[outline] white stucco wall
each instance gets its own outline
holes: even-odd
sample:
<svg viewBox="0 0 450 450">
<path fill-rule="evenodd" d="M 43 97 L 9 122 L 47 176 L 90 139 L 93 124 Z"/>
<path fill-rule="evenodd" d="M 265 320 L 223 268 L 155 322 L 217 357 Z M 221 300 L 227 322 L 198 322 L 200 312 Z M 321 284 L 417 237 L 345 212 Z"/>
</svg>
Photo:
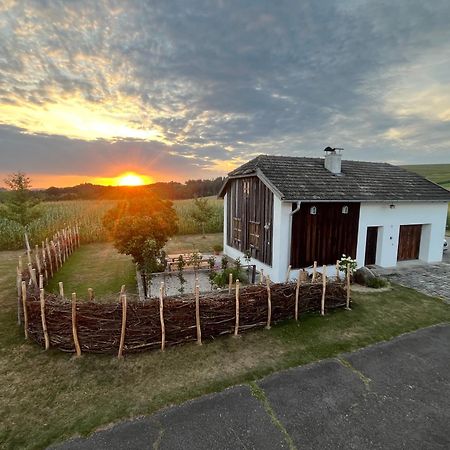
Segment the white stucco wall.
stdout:
<svg viewBox="0 0 450 450">
<path fill-rule="evenodd" d="M 442 260 L 442 250 L 447 214 L 447 203 L 441 202 L 437 203 L 413 202 L 400 202 L 394 204 L 395 208 L 391 208 L 389 203 L 361 203 L 357 250 L 356 258 L 360 267 L 364 264 L 367 227 L 374 226 L 379 227 L 377 245 L 376 264 L 383 267 L 394 267 L 397 263 L 397 254 L 399 238 L 400 225 L 423 224 L 422 231 L 419 259 L 425 262 L 438 262 Z"/>
<path fill-rule="evenodd" d="M 376 264 L 385 267 L 394 267 L 397 263 L 397 253 L 400 225 L 423 224 L 419 259 L 425 262 L 438 262 L 442 260 L 442 248 L 445 231 L 447 212 L 447 203 L 443 202 L 433 203 L 407 202 L 395 203 L 395 208 L 390 208 L 390 203 L 361 203 L 356 258 L 360 267 L 364 264 L 367 227 L 374 226 L 379 227 L 377 243 L 377 251 Z M 282 201 L 274 194 L 273 234 L 272 251 L 272 267 L 252 258 L 251 263 L 256 265 L 259 272 L 262 268 L 274 282 L 281 282 L 285 280 L 290 258 L 290 251 L 292 219 L 290 215 L 292 208 L 292 203 Z M 226 200 L 225 196 L 224 209 L 224 252 L 231 258 L 243 257 L 243 253 L 227 245 L 227 235 L 226 225 L 227 221 Z M 335 276 L 336 270 L 334 265 L 327 268 L 328 276 Z M 291 271 L 291 278 L 296 278 L 298 271 Z"/>
</svg>

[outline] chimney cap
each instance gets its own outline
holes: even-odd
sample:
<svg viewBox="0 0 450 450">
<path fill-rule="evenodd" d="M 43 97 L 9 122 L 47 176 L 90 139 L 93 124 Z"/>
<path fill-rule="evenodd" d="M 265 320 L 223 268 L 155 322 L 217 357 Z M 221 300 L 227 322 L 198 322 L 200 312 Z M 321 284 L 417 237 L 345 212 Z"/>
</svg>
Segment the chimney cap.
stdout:
<svg viewBox="0 0 450 450">
<path fill-rule="evenodd" d="M 341 148 L 332 148 L 329 146 L 328 146 L 323 150 L 326 152 L 332 153 L 336 153 L 337 150 L 338 152 L 339 153 L 345 149 Z"/>
</svg>

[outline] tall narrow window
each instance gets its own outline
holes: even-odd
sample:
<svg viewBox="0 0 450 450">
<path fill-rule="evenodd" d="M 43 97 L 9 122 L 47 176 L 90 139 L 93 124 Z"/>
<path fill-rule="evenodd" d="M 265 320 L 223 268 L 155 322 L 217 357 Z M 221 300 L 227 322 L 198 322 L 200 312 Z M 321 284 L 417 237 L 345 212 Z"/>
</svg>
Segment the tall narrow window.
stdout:
<svg viewBox="0 0 450 450">
<path fill-rule="evenodd" d="M 234 217 L 233 220 L 233 246 L 240 249 L 241 244 L 242 234 L 241 219 L 239 218 Z"/>
<path fill-rule="evenodd" d="M 250 221 L 249 224 L 249 243 L 250 247 L 257 249 L 259 248 L 260 240 L 260 222 Z"/>
</svg>

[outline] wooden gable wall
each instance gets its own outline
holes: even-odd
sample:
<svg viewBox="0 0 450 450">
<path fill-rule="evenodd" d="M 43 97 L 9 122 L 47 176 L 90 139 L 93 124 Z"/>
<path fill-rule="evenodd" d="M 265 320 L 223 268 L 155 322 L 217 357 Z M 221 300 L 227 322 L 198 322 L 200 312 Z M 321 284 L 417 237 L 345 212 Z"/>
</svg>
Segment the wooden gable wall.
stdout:
<svg viewBox="0 0 450 450">
<path fill-rule="evenodd" d="M 230 180 L 227 190 L 227 244 L 232 247 L 244 253 L 248 251 L 251 253 L 252 257 L 268 265 L 272 264 L 273 196 L 273 194 L 258 177 L 245 177 Z"/>
</svg>

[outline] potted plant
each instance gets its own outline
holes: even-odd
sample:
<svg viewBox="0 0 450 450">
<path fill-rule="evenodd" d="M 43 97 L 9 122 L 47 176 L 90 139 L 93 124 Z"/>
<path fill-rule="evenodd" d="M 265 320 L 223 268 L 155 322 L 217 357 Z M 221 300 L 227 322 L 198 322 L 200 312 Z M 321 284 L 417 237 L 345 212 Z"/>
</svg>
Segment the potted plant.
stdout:
<svg viewBox="0 0 450 450">
<path fill-rule="evenodd" d="M 219 244 L 217 244 L 213 246 L 213 250 L 215 255 L 219 255 L 223 250 L 223 246 Z"/>
</svg>

